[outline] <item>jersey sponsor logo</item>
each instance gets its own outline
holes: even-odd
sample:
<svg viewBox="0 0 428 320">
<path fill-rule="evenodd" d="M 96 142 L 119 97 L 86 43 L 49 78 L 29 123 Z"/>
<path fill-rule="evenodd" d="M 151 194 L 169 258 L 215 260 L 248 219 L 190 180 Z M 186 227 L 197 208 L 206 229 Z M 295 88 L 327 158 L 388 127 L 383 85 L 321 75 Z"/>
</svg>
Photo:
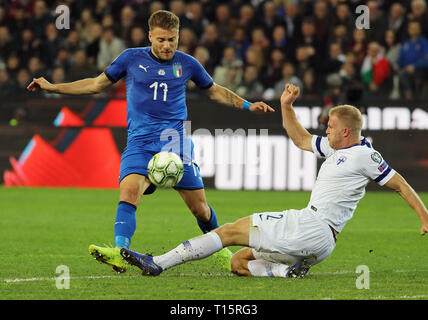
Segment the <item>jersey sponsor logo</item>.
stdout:
<svg viewBox="0 0 428 320">
<path fill-rule="evenodd" d="M 176 78 L 177 77 L 181 77 L 182 73 L 182 67 L 180 63 L 174 63 L 173 66 L 173 72 Z"/>
<path fill-rule="evenodd" d="M 375 152 L 371 154 L 371 159 L 375 162 L 380 164 L 382 162 L 382 158 L 378 152 Z"/>
<path fill-rule="evenodd" d="M 145 67 L 140 64 L 139 67 L 140 68 L 144 70 L 146 72 L 147 72 L 147 68 L 150 66 L 147 66 Z"/>
<path fill-rule="evenodd" d="M 344 162 L 345 162 L 347 158 L 344 156 L 342 156 L 338 159 L 337 164 L 338 165 L 339 165 Z"/>
</svg>

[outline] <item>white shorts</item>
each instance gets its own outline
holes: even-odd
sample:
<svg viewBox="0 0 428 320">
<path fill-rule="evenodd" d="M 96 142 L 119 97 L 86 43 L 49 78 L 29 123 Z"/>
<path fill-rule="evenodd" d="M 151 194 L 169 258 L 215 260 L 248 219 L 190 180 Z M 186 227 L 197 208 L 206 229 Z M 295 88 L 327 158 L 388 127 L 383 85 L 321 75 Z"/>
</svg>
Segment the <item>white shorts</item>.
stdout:
<svg viewBox="0 0 428 320">
<path fill-rule="evenodd" d="M 330 255 L 335 247 L 335 240 L 332 231 L 327 223 L 323 221 L 310 209 L 305 208 L 301 210 L 296 210 L 292 209 L 281 212 L 272 212 L 256 213 L 252 215 L 252 225 L 250 231 L 249 245 L 253 250 L 253 254 L 256 259 L 262 259 L 289 265 L 293 265 L 305 258 L 312 265 L 320 262 Z"/>
</svg>

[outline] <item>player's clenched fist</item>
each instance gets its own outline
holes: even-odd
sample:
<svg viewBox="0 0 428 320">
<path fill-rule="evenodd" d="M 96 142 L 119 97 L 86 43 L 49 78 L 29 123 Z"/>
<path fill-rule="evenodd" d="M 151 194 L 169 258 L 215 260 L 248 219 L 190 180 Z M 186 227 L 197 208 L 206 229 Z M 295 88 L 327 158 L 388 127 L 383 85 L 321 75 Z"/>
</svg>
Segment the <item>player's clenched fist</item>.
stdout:
<svg viewBox="0 0 428 320">
<path fill-rule="evenodd" d="M 291 84 L 286 84 L 283 92 L 280 99 L 281 103 L 281 105 L 291 105 L 297 98 L 299 96 L 300 90 L 298 86 L 295 86 Z"/>
<path fill-rule="evenodd" d="M 32 82 L 27 86 L 27 90 L 34 92 L 35 91 L 41 90 L 45 91 L 50 92 L 54 91 L 54 85 L 52 84 L 43 77 L 39 78 L 34 78 Z"/>
</svg>

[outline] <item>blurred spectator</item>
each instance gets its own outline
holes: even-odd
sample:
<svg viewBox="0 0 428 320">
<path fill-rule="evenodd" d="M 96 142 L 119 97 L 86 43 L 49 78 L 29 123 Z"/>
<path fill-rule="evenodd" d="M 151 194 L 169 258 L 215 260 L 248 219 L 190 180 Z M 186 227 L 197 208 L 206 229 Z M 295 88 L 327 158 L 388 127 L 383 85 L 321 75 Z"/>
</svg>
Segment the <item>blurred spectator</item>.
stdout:
<svg viewBox="0 0 428 320">
<path fill-rule="evenodd" d="M 97 57 L 97 67 L 99 71 L 103 71 L 125 48 L 124 41 L 116 37 L 112 28 L 106 28 L 103 32 L 99 45 L 99 49 Z"/>
<path fill-rule="evenodd" d="M 407 30 L 406 32 L 406 27 L 407 23 L 405 15 L 405 9 L 402 4 L 401 4 L 397 2 L 391 5 L 388 17 L 387 18 L 387 25 L 388 29 L 393 31 L 397 37 L 398 41 L 403 41 L 406 36 Z"/>
<path fill-rule="evenodd" d="M 13 80 L 17 75 L 17 73 L 21 65 L 20 59 L 18 55 L 15 53 L 13 53 L 7 58 L 6 63 L 6 68 L 9 75 Z"/>
<path fill-rule="evenodd" d="M 21 43 L 18 49 L 18 54 L 20 57 L 23 63 L 26 64 L 32 56 L 36 55 L 38 56 L 40 55 L 40 51 L 39 44 L 40 46 L 40 41 L 39 39 L 35 40 L 34 38 L 33 31 L 29 28 L 25 28 L 21 33 Z"/>
<path fill-rule="evenodd" d="M 315 34 L 319 37 L 321 41 L 326 42 L 329 40 L 330 35 L 330 31 L 331 19 L 329 15 L 329 7 L 327 2 L 323 0 L 317 0 L 314 6 L 314 16 Z"/>
<path fill-rule="evenodd" d="M 280 25 L 278 25 L 274 27 L 272 34 L 272 39 L 269 50 L 271 51 L 275 49 L 278 49 L 283 51 L 287 58 L 293 57 L 293 53 L 292 42 L 287 36 L 287 32 L 284 26 Z"/>
<path fill-rule="evenodd" d="M 10 18 L 8 22 L 9 31 L 15 36 L 22 32 L 22 30 L 29 26 L 31 26 L 28 22 L 29 20 L 25 11 L 23 7 L 17 7 L 10 11 Z M 45 30 L 42 30 L 42 36 L 44 31 Z"/>
<path fill-rule="evenodd" d="M 316 52 L 320 60 L 324 58 L 325 54 L 325 48 L 326 43 L 316 32 L 316 27 L 314 19 L 310 18 L 305 18 L 302 22 L 300 30 L 301 30 L 301 37 L 297 41 L 296 45 L 301 46 L 303 45 L 307 47 L 311 47 L 313 52 Z"/>
<path fill-rule="evenodd" d="M 16 50 L 15 45 L 14 47 L 13 39 L 10 34 L 9 30 L 7 26 L 0 26 L 0 58 L 4 59 L 9 56 L 12 52 Z"/>
<path fill-rule="evenodd" d="M 257 67 L 251 65 L 247 65 L 244 70 L 243 80 L 241 84 L 236 88 L 236 94 L 247 99 L 258 99 L 262 97 L 263 93 L 263 88 L 262 84 L 258 81 L 259 73 Z"/>
<path fill-rule="evenodd" d="M 345 57 L 342 52 L 341 46 L 337 43 L 331 43 L 329 49 L 329 54 L 327 60 L 323 62 L 323 68 L 322 66 L 323 73 L 327 75 L 333 73 L 337 73 L 340 69 L 345 60 Z"/>
<path fill-rule="evenodd" d="M 215 13 L 215 23 L 217 27 L 218 32 L 220 36 L 219 39 L 222 43 L 227 43 L 232 37 L 237 24 L 237 21 L 230 16 L 230 12 L 229 7 L 225 4 L 221 4 L 216 7 Z"/>
<path fill-rule="evenodd" d="M 179 32 L 179 44 L 182 49 L 181 50 L 186 47 L 186 52 L 192 55 L 198 43 L 197 40 L 195 33 L 189 28 L 181 28 Z"/>
<path fill-rule="evenodd" d="M 374 0 L 367 1 L 367 6 L 369 10 L 370 14 L 370 28 L 366 30 L 367 34 L 367 41 L 374 41 L 381 42 L 384 36 L 384 34 L 387 29 L 387 20 L 385 15 L 378 7 L 378 1 Z"/>
<path fill-rule="evenodd" d="M 334 26 L 343 25 L 346 31 L 346 35 L 348 38 L 352 37 L 352 31 L 355 27 L 355 23 L 354 19 L 351 14 L 351 12 L 347 3 L 339 3 L 336 7 L 334 21 Z"/>
<path fill-rule="evenodd" d="M 302 82 L 303 89 L 302 92 L 302 99 L 306 99 L 313 100 L 321 98 L 319 94 L 320 90 L 315 77 L 315 73 L 313 69 L 308 69 L 304 72 Z"/>
<path fill-rule="evenodd" d="M 302 93 L 303 93 L 303 86 L 302 82 L 295 74 L 295 69 L 292 63 L 286 62 L 281 69 L 282 74 L 282 78 L 274 84 L 274 97 L 275 99 L 279 99 L 284 90 L 285 86 L 285 84 L 290 83 L 294 85 L 299 87 Z"/>
<path fill-rule="evenodd" d="M 146 34 L 143 28 L 138 26 L 134 26 L 131 30 L 129 42 L 128 41 L 127 46 L 131 48 L 144 47 L 149 45 L 149 42 Z"/>
<path fill-rule="evenodd" d="M 44 70 L 44 66 L 39 57 L 35 56 L 34 56 L 30 58 L 28 62 L 28 69 L 30 73 L 30 77 L 32 78 L 36 78 L 41 77 L 43 76 L 46 70 Z"/>
<path fill-rule="evenodd" d="M 0 26 L 5 26 L 7 24 L 6 13 L 5 8 L 1 6 L 0 7 Z"/>
<path fill-rule="evenodd" d="M 311 58 L 313 57 L 315 52 L 314 53 L 313 47 L 309 46 L 301 45 L 296 48 L 296 74 L 299 79 L 303 78 L 303 74 L 309 69 L 315 69 L 316 64 L 315 64 L 313 59 Z"/>
<path fill-rule="evenodd" d="M 110 5 L 108 0 L 96 0 L 96 4 L 94 10 L 93 9 L 94 16 L 97 21 L 101 21 L 104 16 L 111 13 L 111 5 Z"/>
<path fill-rule="evenodd" d="M 210 58 L 210 54 L 208 50 L 204 47 L 203 46 L 199 46 L 195 48 L 194 54 L 194 58 L 205 68 Z"/>
<path fill-rule="evenodd" d="M 135 24 L 135 20 L 136 14 L 131 6 L 127 5 L 122 8 L 122 9 L 120 13 L 120 21 L 119 26 L 116 33 L 118 37 L 125 40 L 125 41 L 129 41 L 129 36 L 132 28 Z"/>
<path fill-rule="evenodd" d="M 276 4 L 273 0 L 268 0 L 261 5 L 262 7 L 262 13 L 259 17 L 257 25 L 263 28 L 264 32 L 269 39 L 270 40 L 272 40 L 272 36 L 274 28 L 279 25 L 280 25 L 284 26 L 285 24 L 283 20 L 277 15 Z"/>
<path fill-rule="evenodd" d="M 283 6 L 284 12 L 283 18 L 285 22 L 286 26 L 287 35 L 291 38 L 297 39 L 300 35 L 300 31 L 299 29 L 301 24 L 302 16 L 299 12 L 298 6 L 296 2 L 292 1 L 286 1 Z"/>
<path fill-rule="evenodd" d="M 346 52 L 349 46 L 349 41 L 348 30 L 347 30 L 345 25 L 341 24 L 339 24 L 334 27 L 331 42 L 338 43 L 343 52 Z"/>
<path fill-rule="evenodd" d="M 211 24 L 206 25 L 204 29 L 204 33 L 203 34 L 199 44 L 205 47 L 209 50 L 210 54 L 210 61 L 208 65 L 209 69 L 213 70 L 215 66 L 219 64 L 223 53 L 223 49 L 224 45 L 220 41 L 218 37 L 218 33 L 216 25 L 213 23 L 209 23 Z"/>
<path fill-rule="evenodd" d="M 100 46 L 101 37 L 103 32 L 102 26 L 97 23 L 91 26 L 91 39 L 86 49 L 87 53 L 88 61 L 91 63 L 95 64 L 97 59 Z"/>
<path fill-rule="evenodd" d="M 16 83 L 17 85 L 15 95 L 20 97 L 29 95 L 31 93 L 26 89 L 27 87 L 32 79 L 31 80 L 30 74 L 28 70 L 24 68 L 20 68 L 18 72 L 16 78 Z"/>
<path fill-rule="evenodd" d="M 15 87 L 14 83 L 12 79 L 10 79 L 8 71 L 5 69 L 0 69 L 0 97 L 5 98 L 9 97 L 14 96 L 15 91 Z"/>
<path fill-rule="evenodd" d="M 184 1 L 182 0 L 174 0 L 169 3 L 169 10 L 179 17 L 180 21 L 180 28 L 191 28 L 190 21 L 186 16 L 186 5 Z"/>
<path fill-rule="evenodd" d="M 408 19 L 413 21 L 417 21 L 420 23 L 421 29 L 421 34 L 426 38 L 428 38 L 428 12 L 426 2 L 425 0 L 412 0 L 411 3 L 411 11 L 408 15 Z"/>
<path fill-rule="evenodd" d="M 240 9 L 240 13 L 238 21 L 238 26 L 245 29 L 246 33 L 250 33 L 254 25 L 255 20 L 254 13 L 254 9 L 251 5 L 247 4 L 243 4 Z"/>
<path fill-rule="evenodd" d="M 352 40 L 350 44 L 349 50 L 353 52 L 355 56 L 356 60 L 357 67 L 360 68 L 363 61 L 366 55 L 367 49 L 366 29 L 360 29 L 356 28 L 355 30 L 354 28 L 353 36 Z"/>
<path fill-rule="evenodd" d="M 252 30 L 251 35 L 251 46 L 256 47 L 263 53 L 264 60 L 268 58 L 268 51 L 270 44 L 269 39 L 266 37 L 265 32 L 262 27 L 256 27 Z"/>
<path fill-rule="evenodd" d="M 204 28 L 207 24 L 208 22 L 205 18 L 203 14 L 203 10 L 202 5 L 198 2 L 191 2 L 187 7 L 186 13 L 186 17 L 188 18 L 190 27 L 195 33 L 198 38 L 201 38 L 204 33 Z"/>
<path fill-rule="evenodd" d="M 385 33 L 385 37 L 383 43 L 383 45 L 385 49 L 385 57 L 389 62 L 392 66 L 397 64 L 397 59 L 398 61 L 399 54 L 401 47 L 401 43 L 397 41 L 395 33 L 393 30 L 387 30 Z"/>
<path fill-rule="evenodd" d="M 96 21 L 93 16 L 92 12 L 90 8 L 85 8 L 82 12 L 80 18 L 76 23 L 76 29 L 79 34 L 81 39 L 82 39 L 87 43 L 88 43 L 92 42 L 93 38 L 92 33 L 92 28 Z"/>
<path fill-rule="evenodd" d="M 251 65 L 256 67 L 258 71 L 260 71 L 264 68 L 265 64 L 265 60 L 264 59 L 263 54 L 258 47 L 254 47 L 252 46 L 246 51 L 246 55 L 245 62 L 244 60 L 245 65 Z"/>
<path fill-rule="evenodd" d="M 70 30 L 66 38 L 62 43 L 61 47 L 65 48 L 69 53 L 69 54 L 73 55 L 77 50 L 83 49 L 87 46 L 86 45 L 85 41 L 80 38 L 80 34 L 75 30 Z"/>
<path fill-rule="evenodd" d="M 150 3 L 149 8 L 149 12 L 148 16 L 149 16 L 155 12 L 164 9 L 164 4 L 162 2 L 158 1 L 154 1 Z"/>
<path fill-rule="evenodd" d="M 273 88 L 276 82 L 280 80 L 282 76 L 282 67 L 286 61 L 284 53 L 281 49 L 275 49 L 271 51 L 269 61 L 266 68 L 266 72 L 262 76 L 262 83 L 265 88 Z"/>
<path fill-rule="evenodd" d="M 44 35 L 46 27 L 48 24 L 53 22 L 53 18 L 49 15 L 48 9 L 45 2 L 46 1 L 38 0 L 34 3 L 34 10 L 29 21 L 29 25 L 32 29 L 34 33 L 35 38 L 40 38 Z"/>
<path fill-rule="evenodd" d="M 81 49 L 76 51 L 73 58 L 73 62 L 70 68 L 67 73 L 67 81 L 74 81 L 78 80 L 97 76 L 99 72 L 96 67 L 92 64 L 88 62 L 87 57 L 85 50 Z"/>
<path fill-rule="evenodd" d="M 70 53 L 66 48 L 60 47 L 57 53 L 57 55 L 54 61 L 53 66 L 54 68 L 58 68 L 59 67 L 65 70 L 66 73 L 69 69 L 71 65 L 71 62 Z"/>
<path fill-rule="evenodd" d="M 202 46 L 199 46 L 195 48 L 194 53 L 193 55 L 196 60 L 207 70 L 206 66 L 210 58 L 210 56 L 209 52 L 206 48 Z M 191 90 L 191 95 L 198 97 L 201 97 L 201 90 L 198 89 L 194 82 L 190 80 L 187 85 L 187 89 Z"/>
<path fill-rule="evenodd" d="M 246 52 L 250 45 L 250 41 L 247 37 L 245 29 L 241 27 L 237 27 L 234 32 L 233 37 L 228 44 L 228 46 L 230 46 L 234 47 L 237 55 L 241 60 L 245 60 L 245 58 Z"/>
<path fill-rule="evenodd" d="M 364 86 L 365 92 L 367 97 L 374 97 L 378 96 L 387 97 L 391 89 L 391 83 L 390 72 L 390 65 L 387 59 L 385 58 L 379 43 L 375 42 L 370 42 L 368 46 L 368 50 L 367 55 L 363 62 L 361 70 L 361 75 Z"/>
<path fill-rule="evenodd" d="M 421 27 L 419 21 L 411 21 L 408 25 L 409 40 L 404 42 L 401 49 L 397 63 L 399 70 L 400 85 L 406 99 L 413 99 L 416 92 L 421 87 L 422 81 L 427 76 L 428 62 L 428 40 L 421 35 Z"/>
<path fill-rule="evenodd" d="M 223 52 L 223 56 L 221 64 L 216 67 L 214 71 L 213 78 L 214 82 L 222 86 L 229 88 L 234 88 L 241 83 L 243 70 L 243 61 L 236 56 L 235 48 L 231 47 L 226 47 Z"/>
<path fill-rule="evenodd" d="M 41 55 L 43 62 L 48 68 L 52 68 L 57 54 L 58 49 L 60 46 L 62 41 L 61 40 L 57 29 L 53 23 L 50 23 L 46 25 L 45 31 L 45 35 L 46 39 L 41 46 L 41 50 L 42 54 Z"/>
<path fill-rule="evenodd" d="M 323 99 L 323 105 L 322 110 L 318 118 L 319 128 L 322 129 L 326 128 L 329 118 L 329 112 L 331 108 L 337 105 L 343 104 L 344 101 L 342 91 L 342 87 L 343 81 L 339 74 L 331 74 L 327 77 L 326 81 L 327 85 L 327 91 Z"/>
<path fill-rule="evenodd" d="M 105 14 L 107 15 L 104 15 L 101 21 L 101 26 L 102 24 L 103 29 L 107 29 L 109 28 L 113 29 L 114 32 L 115 30 L 115 23 L 113 15 L 109 14 Z"/>
</svg>

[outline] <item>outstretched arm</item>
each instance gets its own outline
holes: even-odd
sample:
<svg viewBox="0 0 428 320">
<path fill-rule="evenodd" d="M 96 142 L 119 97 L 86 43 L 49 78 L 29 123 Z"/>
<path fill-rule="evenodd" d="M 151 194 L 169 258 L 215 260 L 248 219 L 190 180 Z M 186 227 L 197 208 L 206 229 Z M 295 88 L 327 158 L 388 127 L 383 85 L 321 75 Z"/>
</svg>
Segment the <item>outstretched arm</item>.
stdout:
<svg viewBox="0 0 428 320">
<path fill-rule="evenodd" d="M 400 194 L 400 195 L 409 205 L 416 213 L 421 221 L 422 222 L 421 235 L 428 233 L 428 212 L 424 204 L 415 191 L 399 173 L 395 173 L 394 175 L 385 185 Z"/>
<path fill-rule="evenodd" d="M 249 110 L 257 114 L 261 114 L 274 112 L 275 110 L 263 102 L 256 102 L 244 105 L 245 100 L 230 90 L 222 86 L 218 85 L 214 83 L 208 90 L 208 94 L 211 99 L 216 101 L 222 104 L 236 108 L 243 109 L 248 106 Z"/>
<path fill-rule="evenodd" d="M 303 150 L 313 151 L 312 146 L 312 136 L 298 121 L 294 109 L 292 105 L 299 95 L 300 91 L 299 87 L 295 86 L 291 84 L 286 84 L 284 91 L 281 96 L 281 107 L 283 123 L 288 135 L 292 140 L 297 147 Z"/>
<path fill-rule="evenodd" d="M 35 79 L 28 85 L 27 90 L 34 92 L 40 90 L 51 93 L 55 93 L 73 95 L 79 95 L 94 94 L 99 93 L 103 90 L 109 86 L 113 84 L 107 77 L 104 72 L 97 77 L 84 79 L 68 83 L 54 84 L 51 83 L 44 78 L 43 77 Z"/>
</svg>

